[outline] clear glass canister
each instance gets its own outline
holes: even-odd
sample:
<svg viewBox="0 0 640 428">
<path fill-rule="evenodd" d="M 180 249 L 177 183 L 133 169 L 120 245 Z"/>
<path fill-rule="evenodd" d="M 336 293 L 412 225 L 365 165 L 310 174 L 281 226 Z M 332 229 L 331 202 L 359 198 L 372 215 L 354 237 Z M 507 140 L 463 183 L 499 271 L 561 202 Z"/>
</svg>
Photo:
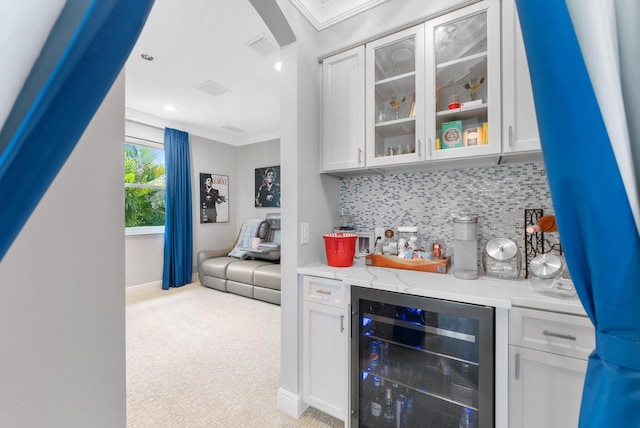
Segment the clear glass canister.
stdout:
<svg viewBox="0 0 640 428">
<path fill-rule="evenodd" d="M 418 227 L 414 226 L 399 226 L 398 229 L 398 248 L 404 248 L 414 250 L 419 250 L 419 241 L 417 233 L 418 233 Z"/>
</svg>

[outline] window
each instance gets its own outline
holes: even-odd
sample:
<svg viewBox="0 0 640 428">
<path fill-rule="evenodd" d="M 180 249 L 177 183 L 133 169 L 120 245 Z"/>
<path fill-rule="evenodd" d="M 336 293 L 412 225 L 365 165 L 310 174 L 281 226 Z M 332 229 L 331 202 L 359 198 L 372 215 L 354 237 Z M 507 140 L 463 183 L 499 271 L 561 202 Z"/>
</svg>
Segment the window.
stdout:
<svg viewBox="0 0 640 428">
<path fill-rule="evenodd" d="M 126 234 L 164 233 L 165 219 L 165 161 L 164 150 L 161 144 L 144 141 L 144 143 L 128 138 L 125 143 L 124 158 L 125 165 L 124 172 L 125 198 L 125 220 Z"/>
</svg>

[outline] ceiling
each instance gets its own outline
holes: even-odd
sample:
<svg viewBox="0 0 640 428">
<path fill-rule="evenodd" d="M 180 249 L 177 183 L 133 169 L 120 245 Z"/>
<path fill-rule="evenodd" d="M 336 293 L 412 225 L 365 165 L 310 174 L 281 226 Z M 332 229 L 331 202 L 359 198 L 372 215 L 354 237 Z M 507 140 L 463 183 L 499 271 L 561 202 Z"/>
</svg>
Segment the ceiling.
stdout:
<svg viewBox="0 0 640 428">
<path fill-rule="evenodd" d="M 242 145 L 279 138 L 280 118 L 280 75 L 273 65 L 279 58 L 279 48 L 265 24 L 248 0 L 156 0 L 147 22 L 126 64 L 126 118 L 152 125 L 176 127 L 187 132 L 233 145 Z M 261 54 L 247 44 L 258 39 Z M 228 91 L 215 96 L 209 91 L 220 87 Z M 163 109 L 168 103 L 177 109 L 172 112 Z M 142 59 L 141 54 L 152 55 L 153 61 Z"/>
<path fill-rule="evenodd" d="M 280 138 L 280 73 L 273 67 L 279 58 L 279 47 L 266 25 L 248 0 L 156 0 L 147 22 L 126 64 L 126 99 L 127 119 L 159 127 L 169 126 L 203 137 L 237 146 Z M 388 0 L 289 0 L 318 31 Z M 175 106 L 176 110 L 172 112 L 163 109 L 167 104 Z M 217 95 L 210 94 L 213 89 L 227 91 Z M 154 57 L 152 61 L 143 59 L 142 54 Z"/>
</svg>

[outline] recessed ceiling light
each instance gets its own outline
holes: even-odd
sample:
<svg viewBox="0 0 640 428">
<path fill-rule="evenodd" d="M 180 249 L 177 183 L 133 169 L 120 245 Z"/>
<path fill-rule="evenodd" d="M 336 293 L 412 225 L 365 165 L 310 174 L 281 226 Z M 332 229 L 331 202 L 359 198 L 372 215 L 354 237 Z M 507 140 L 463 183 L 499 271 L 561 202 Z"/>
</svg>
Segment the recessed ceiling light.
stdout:
<svg viewBox="0 0 640 428">
<path fill-rule="evenodd" d="M 176 111 L 176 107 L 172 105 L 165 105 L 164 108 L 166 111 L 170 111 L 171 112 Z"/>
<path fill-rule="evenodd" d="M 282 69 L 282 62 L 280 61 L 276 61 L 278 62 L 274 63 L 274 67 L 277 71 L 281 71 Z"/>
<path fill-rule="evenodd" d="M 153 61 L 154 59 L 154 57 L 148 54 L 143 54 L 145 53 L 141 54 L 142 59 L 146 60 L 147 61 Z"/>
</svg>

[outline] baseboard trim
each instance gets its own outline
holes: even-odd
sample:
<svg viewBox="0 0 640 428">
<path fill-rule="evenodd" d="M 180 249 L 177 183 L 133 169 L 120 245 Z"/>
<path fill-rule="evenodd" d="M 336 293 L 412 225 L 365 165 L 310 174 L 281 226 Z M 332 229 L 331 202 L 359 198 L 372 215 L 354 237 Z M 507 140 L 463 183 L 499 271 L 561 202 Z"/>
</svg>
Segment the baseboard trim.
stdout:
<svg viewBox="0 0 640 428">
<path fill-rule="evenodd" d="M 295 418 L 300 418 L 300 417 L 308 407 L 308 405 L 302 401 L 300 396 L 291 392 L 280 387 L 278 390 L 277 399 L 277 407 L 284 412 L 291 416 Z"/>
<path fill-rule="evenodd" d="M 145 294 L 153 292 L 162 289 L 162 281 L 155 281 L 147 283 L 132 286 L 126 287 L 125 291 L 128 296 L 135 296 L 139 294 Z"/>
</svg>

